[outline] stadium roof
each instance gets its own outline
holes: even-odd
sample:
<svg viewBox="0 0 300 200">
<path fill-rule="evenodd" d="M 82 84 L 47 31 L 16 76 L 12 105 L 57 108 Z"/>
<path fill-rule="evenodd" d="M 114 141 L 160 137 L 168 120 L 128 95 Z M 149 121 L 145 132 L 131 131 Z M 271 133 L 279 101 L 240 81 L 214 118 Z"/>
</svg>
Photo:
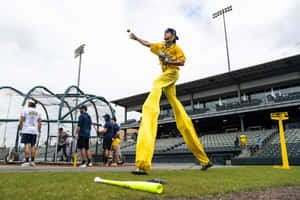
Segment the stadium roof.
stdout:
<svg viewBox="0 0 300 200">
<path fill-rule="evenodd" d="M 279 75 L 297 71 L 299 71 L 300 63 L 300 54 L 293 56 L 272 61 L 265 63 L 236 70 L 229 72 L 208 77 L 176 85 L 176 90 L 177 96 L 180 96 L 197 92 L 229 85 L 236 84 L 243 82 L 248 81 L 259 79 L 267 77 Z M 121 99 L 113 100 L 112 103 L 122 106 L 127 107 L 136 105 L 143 104 L 149 93 L 150 92 L 139 94 L 133 96 L 127 97 Z"/>
</svg>

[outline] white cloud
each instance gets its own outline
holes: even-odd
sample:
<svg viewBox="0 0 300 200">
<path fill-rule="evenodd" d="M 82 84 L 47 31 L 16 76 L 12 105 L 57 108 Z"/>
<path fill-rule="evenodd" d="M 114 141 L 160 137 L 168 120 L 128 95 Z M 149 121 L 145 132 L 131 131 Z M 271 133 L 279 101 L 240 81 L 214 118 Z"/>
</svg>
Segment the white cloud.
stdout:
<svg viewBox="0 0 300 200">
<path fill-rule="evenodd" d="M 132 95 L 150 90 L 154 79 L 161 73 L 157 58 L 145 48 L 135 42 L 128 39 L 127 28 L 131 29 L 143 38 L 153 42 L 161 42 L 163 32 L 168 26 L 176 29 L 180 38 L 178 44 L 183 50 L 187 57 L 187 64 L 181 69 L 180 83 L 227 71 L 223 26 L 222 18 L 212 19 L 212 13 L 229 5 L 233 5 L 233 11 L 226 15 L 232 70 L 248 66 L 283 56 L 299 53 L 299 46 L 294 46 L 300 40 L 298 28 L 300 24 L 298 10 L 300 6 L 299 2 L 295 0 L 279 1 L 268 1 L 250 0 L 246 1 L 230 0 L 211 0 L 207 1 L 187 0 L 156 0 L 148 1 L 130 0 L 108 1 L 73 1 L 69 0 L 37 1 L 30 0 L 26 1 L 11 0 L 1 2 L 0 36 L 1 74 L 0 85 L 11 85 L 23 91 L 27 91 L 35 85 L 43 85 L 56 92 L 63 92 L 70 84 L 76 84 L 78 61 L 73 59 L 73 50 L 82 43 L 86 43 L 86 52 L 83 56 L 83 64 L 81 82 L 81 86 L 86 92 L 104 96 L 110 100 Z"/>
</svg>

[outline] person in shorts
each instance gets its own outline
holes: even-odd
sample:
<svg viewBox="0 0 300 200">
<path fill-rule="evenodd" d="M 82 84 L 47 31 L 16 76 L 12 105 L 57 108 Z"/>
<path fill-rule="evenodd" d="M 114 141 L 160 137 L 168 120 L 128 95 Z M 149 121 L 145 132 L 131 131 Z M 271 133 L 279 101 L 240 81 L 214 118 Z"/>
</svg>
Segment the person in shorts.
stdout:
<svg viewBox="0 0 300 200">
<path fill-rule="evenodd" d="M 86 105 L 82 105 L 80 108 L 80 113 L 81 113 L 78 120 L 78 125 L 76 131 L 77 148 L 81 150 L 81 152 L 82 164 L 78 167 L 83 168 L 84 168 L 88 166 L 91 167 L 92 165 L 91 158 L 91 154 L 89 148 L 89 142 L 90 134 L 92 123 L 91 117 L 90 116 L 87 112 L 87 107 Z M 88 160 L 87 165 L 86 163 L 86 156 Z"/>
<path fill-rule="evenodd" d="M 33 99 L 29 99 L 28 103 L 28 107 L 27 107 L 22 111 L 20 120 L 19 125 L 20 132 L 21 138 L 21 143 L 23 143 L 25 147 L 25 162 L 21 165 L 24 167 L 35 167 L 35 162 L 34 164 L 36 150 L 35 146 L 37 139 L 37 135 L 41 133 L 42 122 L 41 115 L 37 109 L 36 110 L 36 106 L 37 102 Z M 29 162 L 30 151 L 29 148 L 31 145 L 31 162 Z"/>
<path fill-rule="evenodd" d="M 110 115 L 109 114 L 105 114 L 103 117 L 105 121 L 104 129 L 100 131 L 97 131 L 98 134 L 103 134 L 104 138 L 103 139 L 104 159 L 105 166 L 108 167 L 111 160 L 110 154 L 112 143 L 112 138 L 114 134 L 113 131 L 113 126 L 110 119 Z"/>
<path fill-rule="evenodd" d="M 119 153 L 118 151 L 119 151 L 120 135 L 120 128 L 116 121 L 116 117 L 112 117 L 111 122 L 113 126 L 113 133 L 114 131 L 112 146 L 112 150 L 114 153 L 114 163 L 113 161 L 112 165 L 115 166 L 118 164 Z"/>
</svg>

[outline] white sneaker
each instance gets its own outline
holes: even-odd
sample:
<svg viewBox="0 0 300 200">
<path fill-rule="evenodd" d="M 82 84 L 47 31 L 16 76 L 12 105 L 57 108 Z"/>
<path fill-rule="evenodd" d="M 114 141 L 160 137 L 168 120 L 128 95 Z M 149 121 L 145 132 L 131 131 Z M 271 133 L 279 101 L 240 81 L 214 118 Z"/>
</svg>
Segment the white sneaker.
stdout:
<svg viewBox="0 0 300 200">
<path fill-rule="evenodd" d="M 89 164 L 88 162 L 88 167 L 92 167 L 93 165 L 91 161 Z"/>
<path fill-rule="evenodd" d="M 30 166 L 33 167 L 35 167 L 36 166 L 34 162 L 30 162 Z"/>
<path fill-rule="evenodd" d="M 88 166 L 86 164 L 82 164 L 78 167 L 81 168 L 86 168 Z"/>
<path fill-rule="evenodd" d="M 21 167 L 30 167 L 30 163 L 28 162 L 26 162 L 22 164 Z"/>
<path fill-rule="evenodd" d="M 117 166 L 117 163 L 115 162 L 110 165 L 112 166 Z"/>
</svg>

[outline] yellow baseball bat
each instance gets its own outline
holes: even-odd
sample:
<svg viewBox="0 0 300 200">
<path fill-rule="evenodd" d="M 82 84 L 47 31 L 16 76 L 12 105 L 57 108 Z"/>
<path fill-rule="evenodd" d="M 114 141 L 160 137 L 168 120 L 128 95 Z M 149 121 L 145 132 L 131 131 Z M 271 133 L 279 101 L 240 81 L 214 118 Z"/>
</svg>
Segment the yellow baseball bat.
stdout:
<svg viewBox="0 0 300 200">
<path fill-rule="evenodd" d="M 74 160 L 73 167 L 76 168 L 77 166 L 77 149 L 78 141 L 76 141 L 75 151 Z"/>
<path fill-rule="evenodd" d="M 93 180 L 96 182 L 108 184 L 115 185 L 119 186 L 136 190 L 144 191 L 148 192 L 161 194 L 163 192 L 163 188 L 162 184 L 149 182 L 133 181 L 117 181 L 102 179 L 99 177 L 97 177 Z"/>
<path fill-rule="evenodd" d="M 75 152 L 74 159 L 73 167 L 76 168 L 77 166 L 77 152 Z"/>
</svg>

